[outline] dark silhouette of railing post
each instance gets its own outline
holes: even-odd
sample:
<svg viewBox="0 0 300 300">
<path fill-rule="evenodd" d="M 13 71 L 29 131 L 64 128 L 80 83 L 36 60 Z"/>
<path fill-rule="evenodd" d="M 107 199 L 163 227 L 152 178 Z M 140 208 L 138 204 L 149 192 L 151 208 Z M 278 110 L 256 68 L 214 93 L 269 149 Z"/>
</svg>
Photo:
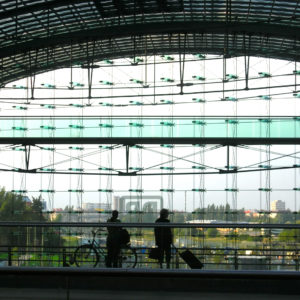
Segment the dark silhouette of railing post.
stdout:
<svg viewBox="0 0 300 300">
<path fill-rule="evenodd" d="M 295 270 L 298 271 L 299 271 L 299 253 L 300 252 L 296 251 L 294 260 L 295 264 Z"/>
<path fill-rule="evenodd" d="M 234 252 L 234 266 L 235 270 L 238 270 L 238 254 L 236 249 Z"/>
<path fill-rule="evenodd" d="M 298 271 L 299 271 L 299 260 L 297 257 L 295 260 L 295 270 Z"/>
<path fill-rule="evenodd" d="M 66 248 L 63 248 L 62 251 L 63 265 L 63 267 L 69 267 L 69 264 L 67 263 L 66 256 Z"/>
<path fill-rule="evenodd" d="M 8 247 L 8 266 L 12 266 L 12 256 L 11 247 Z"/>
<path fill-rule="evenodd" d="M 178 269 L 179 269 L 179 256 L 178 251 L 176 251 L 175 258 L 175 268 Z"/>
</svg>

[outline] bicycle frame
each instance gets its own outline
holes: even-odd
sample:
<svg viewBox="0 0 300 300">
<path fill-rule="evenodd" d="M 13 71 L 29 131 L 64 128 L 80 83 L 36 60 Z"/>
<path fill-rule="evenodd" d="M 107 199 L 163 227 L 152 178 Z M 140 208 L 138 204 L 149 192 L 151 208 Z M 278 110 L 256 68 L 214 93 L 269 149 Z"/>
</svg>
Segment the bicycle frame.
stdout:
<svg viewBox="0 0 300 300">
<path fill-rule="evenodd" d="M 95 231 L 92 229 L 92 239 L 87 241 L 89 242 L 76 248 L 74 255 L 74 261 L 77 266 L 83 266 L 87 263 L 91 267 L 96 267 L 101 263 L 104 265 L 101 267 L 107 267 L 106 260 L 106 252 L 96 240 L 96 236 L 99 229 Z M 124 263 L 126 268 L 134 268 L 137 262 L 137 256 L 135 250 L 128 245 L 122 245 L 119 258 L 119 267 L 122 267 Z M 77 256 L 77 252 L 78 254 L 80 256 Z M 79 260 L 76 259 L 79 257 Z M 95 253 L 95 255 L 92 254 Z"/>
<path fill-rule="evenodd" d="M 100 244 L 96 241 L 96 236 L 98 231 L 100 231 L 98 228 L 96 231 L 92 231 L 92 235 L 93 235 L 92 241 L 88 240 L 88 244 L 86 244 L 91 246 L 91 248 L 94 248 L 99 256 L 99 257 L 101 256 L 105 257 L 105 252 L 102 248 Z"/>
</svg>

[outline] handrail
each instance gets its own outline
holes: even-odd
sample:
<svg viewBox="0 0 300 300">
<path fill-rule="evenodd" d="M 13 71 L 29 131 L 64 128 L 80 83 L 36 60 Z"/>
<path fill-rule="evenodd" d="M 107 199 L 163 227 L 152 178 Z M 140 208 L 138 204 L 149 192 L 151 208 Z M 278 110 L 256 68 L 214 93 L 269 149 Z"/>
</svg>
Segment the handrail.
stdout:
<svg viewBox="0 0 300 300">
<path fill-rule="evenodd" d="M 156 228 L 160 227 L 175 228 L 239 228 L 268 229 L 300 229 L 300 224 L 275 224 L 267 223 L 263 224 L 259 223 L 202 223 L 170 223 L 166 224 L 156 223 L 125 223 L 89 222 L 29 222 L 7 221 L 0 221 L 0 227 L 59 227 L 115 227 L 138 228 Z"/>
</svg>

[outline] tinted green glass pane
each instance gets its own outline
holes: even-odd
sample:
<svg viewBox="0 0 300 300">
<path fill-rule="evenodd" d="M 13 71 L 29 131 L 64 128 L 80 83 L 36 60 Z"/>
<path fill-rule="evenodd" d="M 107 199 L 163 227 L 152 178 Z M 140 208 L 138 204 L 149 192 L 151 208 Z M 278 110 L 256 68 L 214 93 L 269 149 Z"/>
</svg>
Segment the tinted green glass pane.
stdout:
<svg viewBox="0 0 300 300">
<path fill-rule="evenodd" d="M 164 119 L 156 118 L 121 118 L 97 118 L 87 117 L 79 120 L 72 118 L 57 118 L 53 119 L 43 118 L 29 118 L 23 119 L 4 118 L 0 119 L 0 138 L 9 137 L 93 137 L 109 138 L 114 137 L 179 137 L 232 138 L 264 138 L 268 137 L 273 138 L 300 138 L 300 120 L 297 118 L 277 118 L 267 119 L 241 118 L 237 119 L 213 118 L 191 118 L 193 117 Z"/>
</svg>

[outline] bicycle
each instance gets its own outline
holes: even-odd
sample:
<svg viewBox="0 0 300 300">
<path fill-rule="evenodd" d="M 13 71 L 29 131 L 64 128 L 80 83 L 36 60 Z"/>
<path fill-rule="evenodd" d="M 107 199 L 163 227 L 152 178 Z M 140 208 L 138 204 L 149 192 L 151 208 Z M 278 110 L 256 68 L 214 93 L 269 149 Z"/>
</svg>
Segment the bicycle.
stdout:
<svg viewBox="0 0 300 300">
<path fill-rule="evenodd" d="M 97 265 L 101 267 L 106 267 L 106 248 L 102 247 L 95 239 L 96 235 L 99 230 L 92 230 L 92 234 L 93 238 L 92 241 L 88 240 L 88 243 L 80 246 L 76 248 L 73 259 L 77 267 L 96 267 Z M 125 245 L 121 245 L 121 249 L 119 257 L 118 262 L 119 267 L 126 268 L 135 268 L 137 261 L 137 255 L 135 249 L 131 248 L 129 243 Z"/>
</svg>

